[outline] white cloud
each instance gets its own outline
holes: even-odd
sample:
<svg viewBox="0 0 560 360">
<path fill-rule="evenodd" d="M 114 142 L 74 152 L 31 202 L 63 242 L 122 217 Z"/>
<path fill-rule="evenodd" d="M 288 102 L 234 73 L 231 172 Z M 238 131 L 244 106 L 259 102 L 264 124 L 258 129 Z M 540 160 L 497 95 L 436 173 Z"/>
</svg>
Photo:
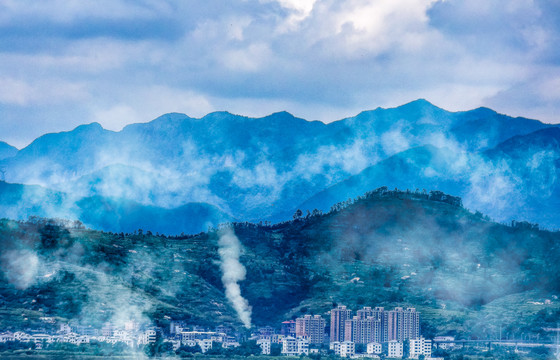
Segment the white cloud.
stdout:
<svg viewBox="0 0 560 360">
<path fill-rule="evenodd" d="M 0 77 L 0 82 L 2 85 L 0 88 L 0 103 L 22 106 L 31 106 L 39 104 L 50 104 L 63 102 L 84 100 L 88 98 L 89 96 L 84 84 L 67 82 L 56 79 L 41 79 L 32 83 L 22 80 L 10 77 Z"/>
<path fill-rule="evenodd" d="M 317 0 L 261 0 L 261 2 L 267 3 L 274 2 L 279 4 L 283 8 L 287 10 L 289 14 L 281 23 L 277 30 L 280 34 L 285 32 L 297 30 L 299 23 L 309 17 L 312 11 Z"/>
<path fill-rule="evenodd" d="M 240 16 L 238 17 L 233 17 L 229 19 L 230 20 L 225 23 L 229 22 L 228 38 L 232 40 L 243 41 L 245 37 L 244 33 L 249 25 L 251 24 L 253 18 L 246 16 Z"/>
<path fill-rule="evenodd" d="M 245 48 L 230 50 L 220 59 L 221 61 L 228 69 L 240 71 L 255 72 L 261 69 L 268 61 L 272 55 L 271 51 L 267 44 L 261 43 L 254 43 L 256 44 L 251 44 Z"/>
<path fill-rule="evenodd" d="M 433 0 L 417 0 L 413 1 L 395 0 L 368 1 L 364 0 L 349 0 L 344 2 L 328 1 L 319 2 L 316 6 L 311 18 L 306 20 L 307 39 L 310 43 L 325 42 L 324 46 L 335 46 L 334 53 L 341 52 L 346 56 L 354 57 L 355 52 L 378 54 L 383 51 L 392 50 L 396 47 L 405 49 L 414 48 L 423 43 L 425 37 L 429 35 L 426 12 Z"/>
<path fill-rule="evenodd" d="M 317 0 L 273 0 L 278 2 L 281 6 L 287 9 L 300 13 L 304 14 L 306 17 L 312 11 L 313 7 Z"/>
<path fill-rule="evenodd" d="M 164 86 L 152 86 L 145 88 L 135 89 L 124 97 L 126 101 L 110 105 L 99 106 L 93 110 L 91 121 L 98 122 L 105 128 L 109 130 L 118 131 L 122 129 L 126 124 L 150 121 L 165 113 L 175 112 L 184 113 L 193 117 L 201 117 L 213 110 L 213 106 L 206 96 L 187 90 L 166 87 Z M 118 91 L 117 93 L 121 98 L 122 96 Z"/>
</svg>

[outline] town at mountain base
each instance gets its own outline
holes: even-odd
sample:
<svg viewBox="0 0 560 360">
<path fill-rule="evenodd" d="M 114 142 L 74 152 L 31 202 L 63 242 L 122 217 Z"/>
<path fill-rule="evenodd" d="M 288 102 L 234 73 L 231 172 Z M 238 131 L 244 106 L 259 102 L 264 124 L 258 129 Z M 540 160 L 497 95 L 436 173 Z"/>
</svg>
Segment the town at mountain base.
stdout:
<svg viewBox="0 0 560 360">
<path fill-rule="evenodd" d="M 414 308 L 422 315 L 419 325 L 420 333 L 427 338 L 450 333 L 465 338 L 494 338 L 500 332 L 546 337 L 543 329 L 554 327 L 560 313 L 559 233 L 542 230 L 530 223 L 497 224 L 479 213 L 474 214 L 462 207 L 460 199 L 440 192 L 412 192 L 380 188 L 356 199 L 333 205 L 331 211 L 302 214 L 289 221 L 273 224 L 232 223 L 197 235 L 167 236 L 139 230 L 133 233 L 108 233 L 86 229 L 78 222 L 59 223 L 53 220 L 34 218 L 27 221 L 2 220 L 0 226 L 2 269 L 0 327 L 6 331 L 33 327 L 50 328 L 43 318 L 56 319 L 56 323 L 72 321 L 97 327 L 109 321 L 134 321 L 166 327 L 173 318 L 202 326 L 226 325 L 240 328 L 238 312 L 224 288 L 225 273 L 218 240 L 224 227 L 232 229 L 240 244 L 239 261 L 246 273 L 239 282 L 241 295 L 247 301 L 252 326 L 278 325 L 283 321 L 309 314 L 326 316 L 335 304 L 344 304 L 353 309 L 369 306 Z"/>
</svg>

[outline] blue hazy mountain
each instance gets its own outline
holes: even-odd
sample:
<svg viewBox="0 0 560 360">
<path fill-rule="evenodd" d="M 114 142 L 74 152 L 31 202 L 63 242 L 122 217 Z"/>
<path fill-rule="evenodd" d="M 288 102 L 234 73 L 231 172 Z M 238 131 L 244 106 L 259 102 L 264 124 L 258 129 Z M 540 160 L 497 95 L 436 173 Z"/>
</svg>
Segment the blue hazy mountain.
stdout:
<svg viewBox="0 0 560 360">
<path fill-rule="evenodd" d="M 407 150 L 402 152 L 365 169 L 361 172 L 318 193 L 298 206 L 301 209 L 311 209 L 328 210 L 332 204 L 354 198 L 367 191 L 388 184 L 403 189 L 409 189 L 413 191 L 434 188 L 462 197 L 466 207 L 483 212 L 500 221 L 515 219 L 538 223 L 549 228 L 558 228 L 560 224 L 556 216 L 560 207 L 560 128 L 548 128 L 525 135 L 515 136 L 484 152 L 474 153 L 455 148 L 439 148 L 428 145 Z"/>
<path fill-rule="evenodd" d="M 0 141 L 0 160 L 1 160 L 12 157 L 16 155 L 18 151 L 18 149 L 4 142 Z"/>
<path fill-rule="evenodd" d="M 65 194 L 35 185 L 10 184 L 0 180 L 0 217 L 15 219 L 24 219 L 30 216 L 48 217 L 59 218 L 74 219 L 72 210 L 67 207 L 68 200 Z"/>
<path fill-rule="evenodd" d="M 131 200 L 108 198 L 96 196 L 81 199 L 77 203 L 81 214 L 79 219 L 89 226 L 114 232 L 133 232 L 139 229 L 143 229 L 164 234 L 178 234 L 182 232 L 189 234 L 193 234 L 233 219 L 214 206 L 204 203 L 189 203 L 173 209 L 166 209 L 153 206 L 141 205 Z"/>
<path fill-rule="evenodd" d="M 399 189 L 406 189 L 422 191 L 426 189 L 444 189 L 451 194 L 461 194 L 466 185 L 462 177 L 448 178 L 441 176 L 449 173 L 449 169 L 454 160 L 454 155 L 446 149 L 441 149 L 430 145 L 427 145 L 406 150 L 365 169 L 361 172 L 318 193 L 300 204 L 297 208 L 307 210 L 317 209 L 323 211 L 328 211 L 333 204 L 356 198 L 366 192 L 388 184 Z"/>
<path fill-rule="evenodd" d="M 141 229 L 168 234 L 197 233 L 204 229 L 233 219 L 212 205 L 203 203 L 188 203 L 172 209 L 168 209 L 140 204 L 134 201 L 121 198 L 96 196 L 80 198 L 34 185 L 12 184 L 0 181 L 0 211 L 1 217 L 16 219 L 24 219 L 30 216 L 79 220 L 89 227 L 115 232 L 126 232 L 131 233 Z"/>
<path fill-rule="evenodd" d="M 341 128 L 351 128 L 358 137 L 367 138 L 378 138 L 387 156 L 397 152 L 391 150 L 391 141 L 394 147 L 404 150 L 411 147 L 428 144 L 436 145 L 445 139 L 452 139 L 469 151 L 476 151 L 493 147 L 512 136 L 526 134 L 549 126 L 538 121 L 519 117 L 514 118 L 496 112 L 487 108 L 480 108 L 468 111 L 458 112 L 449 112 L 434 105 L 425 100 L 421 99 L 393 109 L 387 109 L 379 108 L 375 110 L 362 112 L 355 117 L 346 119 L 331 125 Z"/>
<path fill-rule="evenodd" d="M 41 136 L 11 158 L 0 160 L 0 164 L 6 171 L 6 180 L 12 183 L 39 185 L 70 195 L 76 199 L 94 197 L 127 199 L 143 206 L 172 210 L 191 203 L 210 204 L 229 216 L 240 220 L 283 219 L 304 199 L 317 198 L 321 192 L 373 166 L 385 171 L 374 173 L 376 185 L 358 193 L 383 185 L 403 187 L 410 182 L 416 187 L 434 188 L 441 182 L 447 192 L 465 195 L 464 178 L 459 173 L 474 166 L 471 162 L 488 160 L 481 154 L 514 136 L 524 135 L 553 127 L 535 120 L 509 117 L 485 108 L 462 112 L 450 112 L 435 106 L 424 100 L 418 100 L 399 107 L 387 109 L 379 108 L 328 124 L 317 121 L 307 121 L 285 112 L 276 113 L 262 118 L 251 118 L 224 112 L 211 113 L 199 119 L 176 113 L 164 115 L 148 123 L 128 125 L 120 132 L 107 131 L 96 123 L 80 126 L 71 131 Z M 472 188 L 470 195 L 478 201 L 473 208 L 483 210 L 487 200 L 484 193 L 476 194 L 477 188 Z M 430 165 L 422 151 L 437 152 L 444 151 L 442 160 Z M 404 168 L 407 161 L 418 162 L 414 171 Z M 390 162 L 399 160 L 404 164 L 395 171 Z M 469 159 L 468 167 L 457 168 L 465 158 Z M 481 178 L 474 182 L 481 186 L 485 179 Z M 333 205 L 324 199 L 323 204 Z M 450 166 L 456 173 L 449 173 Z"/>
<path fill-rule="evenodd" d="M 515 136 L 500 144 L 493 149 L 487 151 L 485 155 L 497 166 L 505 167 L 512 183 L 516 184 L 516 191 L 521 199 L 520 206 L 516 206 L 520 218 L 528 219 L 555 228 L 559 228 L 558 211 L 560 207 L 560 128 L 545 129 L 523 136 Z"/>
</svg>

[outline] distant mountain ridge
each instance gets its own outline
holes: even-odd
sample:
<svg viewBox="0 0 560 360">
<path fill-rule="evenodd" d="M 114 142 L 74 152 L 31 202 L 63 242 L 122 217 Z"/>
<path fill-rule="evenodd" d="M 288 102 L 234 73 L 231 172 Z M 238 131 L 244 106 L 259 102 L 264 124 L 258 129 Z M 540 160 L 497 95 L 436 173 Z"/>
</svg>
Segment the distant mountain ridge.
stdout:
<svg viewBox="0 0 560 360">
<path fill-rule="evenodd" d="M 353 198 L 371 189 L 387 184 L 400 188 L 421 189 L 435 187 L 466 199 L 466 205 L 476 210 L 483 211 L 498 221 L 508 221 L 512 219 L 519 219 L 534 222 L 553 229 L 560 227 L 557 216 L 560 205 L 560 128 L 553 127 L 536 131 L 532 133 L 513 137 L 484 152 L 473 154 L 428 145 L 406 150 L 365 169 L 361 172 L 320 192 L 298 205 L 298 208 L 327 210 L 330 204 Z"/>
<path fill-rule="evenodd" d="M 6 181 L 12 183 L 35 184 L 70 195 L 76 199 L 93 197 L 118 198 L 135 202 L 143 206 L 173 209 L 192 203 L 210 204 L 229 217 L 241 220 L 284 220 L 300 206 L 326 206 L 340 194 L 322 200 L 318 198 L 354 176 L 369 177 L 364 185 L 349 192 L 356 194 L 383 185 L 415 188 L 441 186 L 444 191 L 463 196 L 467 206 L 488 213 L 496 219 L 509 219 L 516 214 L 492 212 L 491 197 L 478 191 L 485 186 L 486 177 L 507 181 L 515 193 L 523 193 L 523 181 L 519 182 L 517 173 L 530 170 L 502 168 L 510 163 L 490 156 L 494 148 L 511 138 L 557 127 L 536 120 L 510 117 L 485 108 L 461 112 L 449 112 L 421 99 L 396 108 L 365 111 L 357 115 L 327 124 L 317 121 L 307 121 L 283 111 L 261 118 L 251 118 L 224 112 L 213 112 L 199 119 L 176 113 L 166 114 L 148 123 L 127 125 L 120 133 L 106 130 L 96 123 L 80 126 L 72 131 L 41 136 L 11 157 L 0 160 L 0 166 L 6 170 Z M 521 208 L 535 199 L 514 195 Z M 496 200 L 504 202 L 507 191 L 497 187 Z M 523 214 L 522 220 L 540 220 L 537 212 Z M 560 227 L 560 220 L 545 220 L 546 225 Z M 555 201 L 555 190 L 547 190 L 553 198 L 546 200 Z M 532 147 L 530 157 L 541 150 Z M 557 187 L 555 178 L 548 187 Z M 423 156 L 415 149 L 425 149 Z M 402 164 L 394 169 L 395 161 Z M 372 167 L 385 170 L 366 170 Z"/>
<path fill-rule="evenodd" d="M 0 141 L 0 160 L 15 156 L 17 154 L 18 150 L 18 149 L 4 142 Z"/>
</svg>

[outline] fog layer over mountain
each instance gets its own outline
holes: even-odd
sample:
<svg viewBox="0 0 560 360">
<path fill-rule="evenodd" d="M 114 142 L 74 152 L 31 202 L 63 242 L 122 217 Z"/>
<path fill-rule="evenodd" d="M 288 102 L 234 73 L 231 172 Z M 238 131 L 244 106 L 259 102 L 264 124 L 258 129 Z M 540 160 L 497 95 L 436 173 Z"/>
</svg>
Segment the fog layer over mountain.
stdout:
<svg viewBox="0 0 560 360">
<path fill-rule="evenodd" d="M 543 206 L 560 203 L 557 181 L 560 157 L 557 128 L 534 120 L 509 117 L 484 108 L 463 112 L 448 112 L 421 99 L 397 108 L 366 111 L 352 117 L 328 124 L 300 119 L 284 112 L 257 119 L 217 111 L 197 120 L 181 114 L 167 114 L 149 123 L 129 125 L 119 132 L 108 131 L 95 123 L 81 126 L 69 132 L 44 135 L 14 155 L 0 161 L 7 182 L 30 185 L 39 185 L 43 188 L 19 187 L 16 194 L 6 185 L 2 191 L 12 202 L 2 201 L 0 217 L 23 218 L 33 214 L 80 219 L 94 228 L 126 232 L 139 227 L 169 233 L 200 231 L 225 219 L 278 221 L 290 218 L 297 208 L 328 210 L 331 204 L 383 185 L 402 188 L 436 188 L 462 197 L 466 207 L 486 213 L 498 221 L 527 220 L 551 228 L 560 228 L 560 220 L 539 211 Z M 188 219 L 176 225 L 165 222 L 171 216 Z M 57 201 L 43 201 L 37 195 L 38 190 Z M 140 221 L 147 213 L 154 220 L 147 224 Z M 511 141 L 516 141 L 521 152 L 511 145 Z M 194 206 L 204 208 L 203 212 L 192 210 Z"/>
</svg>

